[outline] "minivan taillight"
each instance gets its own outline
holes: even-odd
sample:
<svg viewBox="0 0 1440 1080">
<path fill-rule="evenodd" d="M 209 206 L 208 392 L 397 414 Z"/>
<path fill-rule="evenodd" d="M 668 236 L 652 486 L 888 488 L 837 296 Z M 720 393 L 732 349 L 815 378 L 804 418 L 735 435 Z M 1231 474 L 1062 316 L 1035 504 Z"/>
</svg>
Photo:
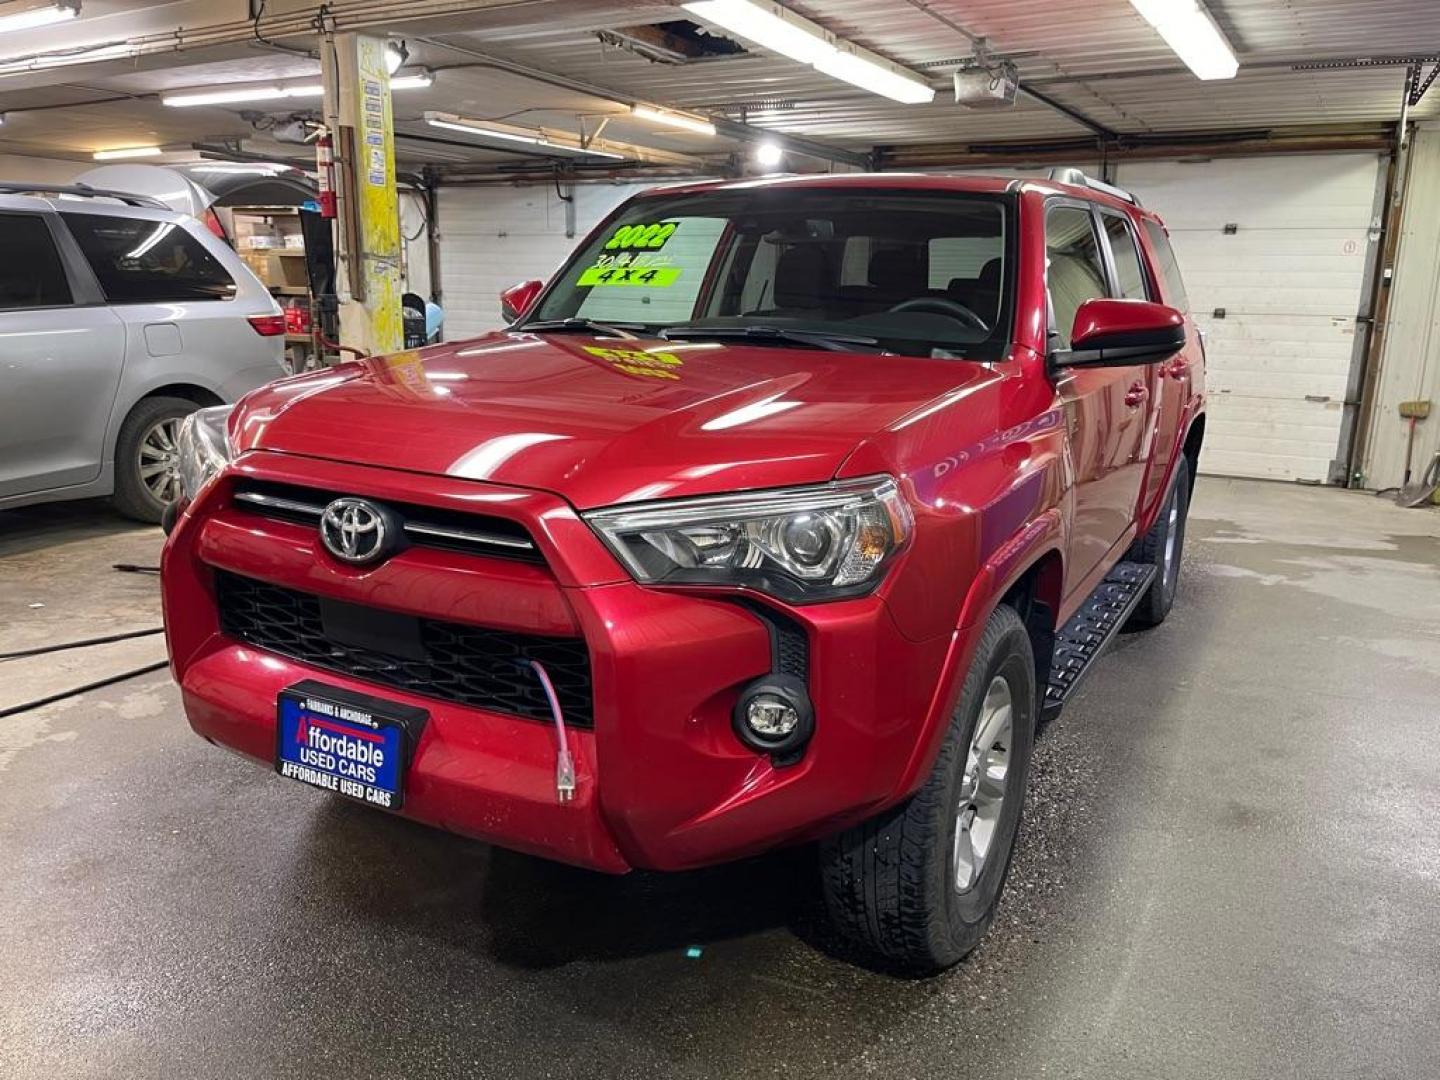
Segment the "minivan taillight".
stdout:
<svg viewBox="0 0 1440 1080">
<path fill-rule="evenodd" d="M 283 335 L 286 331 L 286 323 L 284 314 L 274 314 L 272 315 L 254 315 L 248 317 L 248 321 L 257 333 L 263 336 L 274 336 Z"/>
</svg>

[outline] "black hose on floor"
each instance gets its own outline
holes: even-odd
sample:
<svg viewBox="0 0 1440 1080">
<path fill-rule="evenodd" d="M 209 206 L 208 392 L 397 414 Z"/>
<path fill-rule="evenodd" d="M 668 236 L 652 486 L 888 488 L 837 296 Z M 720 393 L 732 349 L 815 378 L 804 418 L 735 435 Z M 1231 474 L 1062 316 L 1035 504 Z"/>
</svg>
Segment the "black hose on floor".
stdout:
<svg viewBox="0 0 1440 1080">
<path fill-rule="evenodd" d="M 56 652 L 110 643 L 163 633 L 163 626 L 141 630 L 119 633 L 103 636 L 9 652 L 0 653 L 0 661 L 4 661 L 50 654 Z"/>
<path fill-rule="evenodd" d="M 94 690 L 99 689 L 167 667 L 169 662 L 165 660 L 150 664 L 39 699 L 6 708 L 0 711 L 0 719 L 28 711 Z"/>
</svg>

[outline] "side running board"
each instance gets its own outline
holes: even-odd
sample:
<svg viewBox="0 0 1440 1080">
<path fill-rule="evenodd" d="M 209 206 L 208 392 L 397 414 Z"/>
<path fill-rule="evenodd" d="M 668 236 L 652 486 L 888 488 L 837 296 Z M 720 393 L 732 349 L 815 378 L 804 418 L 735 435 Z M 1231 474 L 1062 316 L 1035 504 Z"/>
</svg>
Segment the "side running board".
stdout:
<svg viewBox="0 0 1440 1080">
<path fill-rule="evenodd" d="M 1074 693 L 1145 594 L 1157 571 L 1154 566 L 1130 562 L 1119 562 L 1056 635 L 1052 665 L 1042 707 L 1042 720 L 1054 716 Z"/>
</svg>

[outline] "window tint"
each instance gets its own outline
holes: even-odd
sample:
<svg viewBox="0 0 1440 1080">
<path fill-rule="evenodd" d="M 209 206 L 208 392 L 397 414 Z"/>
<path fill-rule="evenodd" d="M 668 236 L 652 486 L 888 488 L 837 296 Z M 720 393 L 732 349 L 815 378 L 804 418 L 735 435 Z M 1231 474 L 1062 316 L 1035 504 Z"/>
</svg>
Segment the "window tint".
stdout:
<svg viewBox="0 0 1440 1080">
<path fill-rule="evenodd" d="M 67 212 L 63 217 L 96 275 L 107 299 L 113 302 L 157 302 L 230 299 L 236 292 L 235 282 L 217 260 L 178 223 Z"/>
<path fill-rule="evenodd" d="M 6 254 L 0 261 L 0 310 L 65 305 L 71 303 L 72 297 L 59 255 L 45 220 L 40 215 L 0 214 L 0 249 Z"/>
<path fill-rule="evenodd" d="M 1088 210 L 1072 207 L 1057 207 L 1050 210 L 1046 219 L 1047 283 L 1053 320 L 1053 329 L 1057 347 L 1068 348 L 1075 316 L 1080 306 L 1087 300 L 1108 295 L 1104 272 L 1091 214 Z"/>
<path fill-rule="evenodd" d="M 1155 221 L 1147 220 L 1144 223 L 1148 238 L 1154 251 L 1165 293 L 1164 302 L 1185 312 L 1189 312 L 1189 304 L 1181 274 L 1168 238 L 1163 228 Z"/>
<path fill-rule="evenodd" d="M 1134 235 L 1126 219 L 1119 215 L 1104 213 L 1102 220 L 1110 245 L 1115 266 L 1119 295 L 1125 298 L 1146 300 L 1148 296 L 1145 278 Z"/>
</svg>

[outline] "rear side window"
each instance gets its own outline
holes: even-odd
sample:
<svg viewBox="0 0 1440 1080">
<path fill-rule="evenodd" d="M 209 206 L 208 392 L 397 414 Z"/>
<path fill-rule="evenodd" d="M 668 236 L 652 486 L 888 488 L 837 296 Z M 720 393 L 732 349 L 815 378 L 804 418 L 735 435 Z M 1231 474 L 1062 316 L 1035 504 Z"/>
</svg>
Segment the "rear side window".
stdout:
<svg viewBox="0 0 1440 1080">
<path fill-rule="evenodd" d="M 107 299 L 114 303 L 187 301 L 229 299 L 235 295 L 236 284 L 218 260 L 178 223 L 67 212 L 65 220 L 95 274 Z"/>
<path fill-rule="evenodd" d="M 1116 273 L 1119 295 L 1124 298 L 1146 300 L 1148 295 L 1144 272 L 1133 233 L 1126 218 L 1115 214 L 1103 213 L 1102 218 L 1111 249 Z"/>
<path fill-rule="evenodd" d="M 1166 232 L 1157 222 L 1147 220 L 1143 223 L 1150 243 L 1155 253 L 1159 271 L 1165 291 L 1165 302 L 1184 312 L 1189 312 L 1189 304 L 1182 277 Z"/>
<path fill-rule="evenodd" d="M 0 262 L 0 310 L 7 310 L 69 305 L 73 300 L 62 263 L 45 220 L 41 216 L 21 214 L 0 214 L 0 249 L 6 254 Z"/>
<path fill-rule="evenodd" d="M 1079 308 L 1085 301 L 1108 296 L 1104 270 L 1092 216 L 1088 209 L 1064 206 L 1050 209 L 1046 219 L 1047 284 L 1053 319 L 1052 333 L 1058 348 L 1069 348 L 1072 327 Z"/>
</svg>

